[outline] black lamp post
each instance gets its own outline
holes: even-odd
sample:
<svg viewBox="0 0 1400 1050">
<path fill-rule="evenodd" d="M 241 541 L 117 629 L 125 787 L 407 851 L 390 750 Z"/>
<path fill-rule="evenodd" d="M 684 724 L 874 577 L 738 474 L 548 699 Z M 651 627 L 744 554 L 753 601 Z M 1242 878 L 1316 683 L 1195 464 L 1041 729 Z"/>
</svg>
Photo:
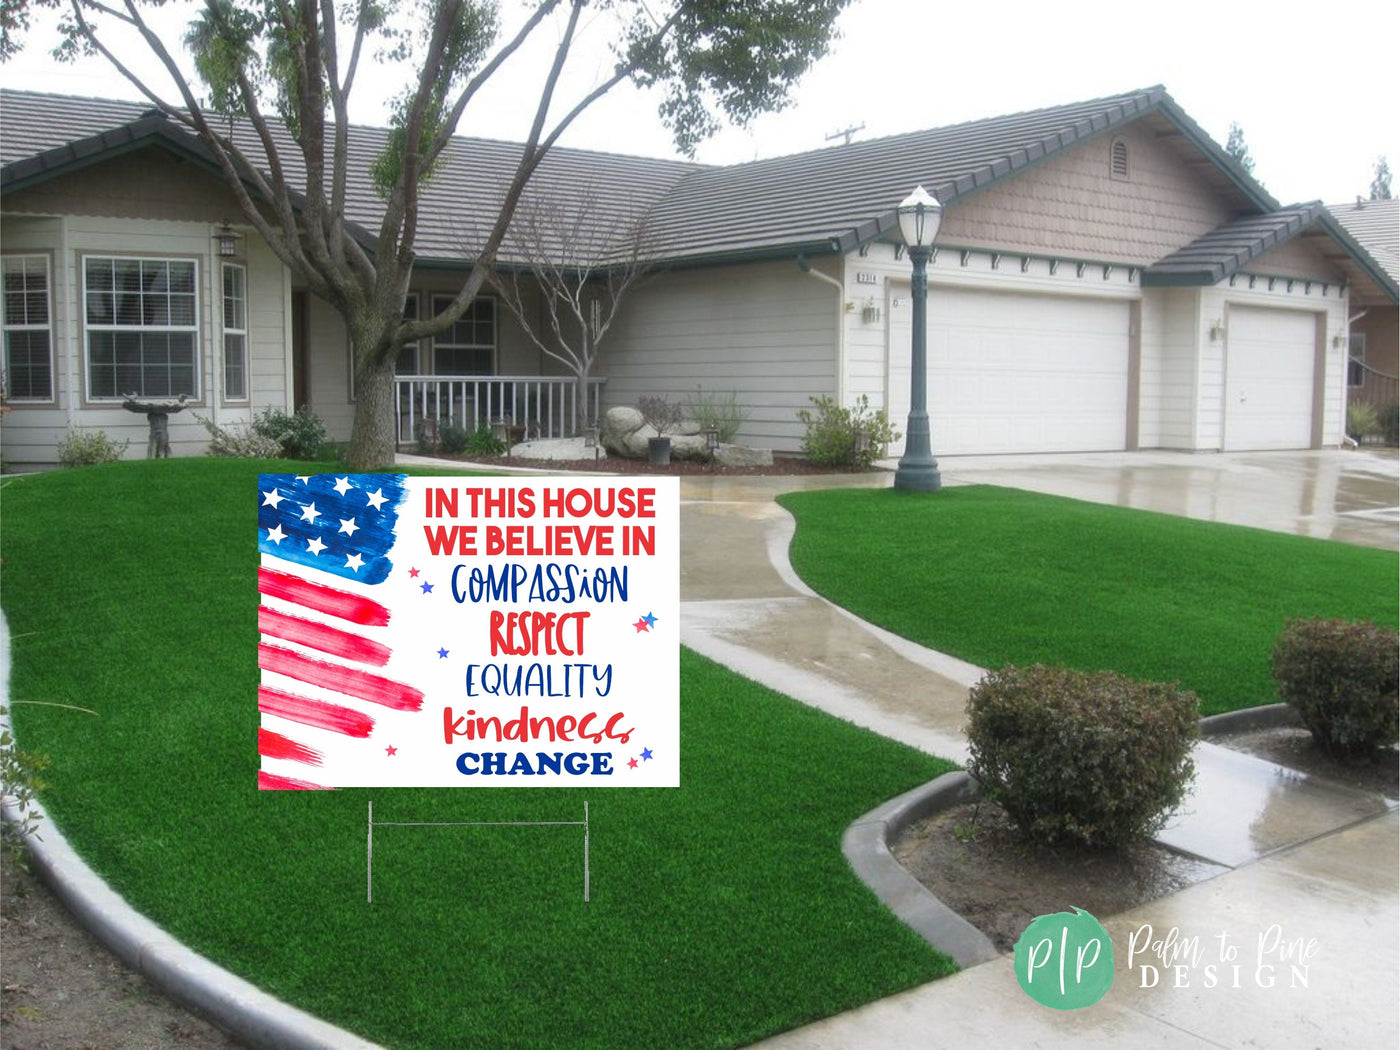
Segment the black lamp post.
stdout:
<svg viewBox="0 0 1400 1050">
<path fill-rule="evenodd" d="M 913 267 L 911 287 L 912 315 L 911 387 L 905 451 L 898 464 L 894 481 L 895 488 L 929 492 L 941 489 L 941 477 L 937 463 L 932 454 L 927 406 L 927 280 L 926 269 L 941 220 L 942 208 L 938 201 L 920 186 L 898 206 L 898 221 Z"/>
</svg>

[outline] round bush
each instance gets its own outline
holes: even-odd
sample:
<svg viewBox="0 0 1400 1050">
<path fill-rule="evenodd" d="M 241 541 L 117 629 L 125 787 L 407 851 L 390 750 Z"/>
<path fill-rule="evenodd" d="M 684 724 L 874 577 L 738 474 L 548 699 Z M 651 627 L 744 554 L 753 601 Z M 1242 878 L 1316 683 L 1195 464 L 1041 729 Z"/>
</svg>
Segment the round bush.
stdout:
<svg viewBox="0 0 1400 1050">
<path fill-rule="evenodd" d="M 968 701 L 970 754 L 968 770 L 1025 835 L 1042 843 L 1118 847 L 1156 831 L 1180 802 L 1194 773 L 1190 750 L 1199 736 L 1197 697 L 1172 685 L 1138 682 L 1112 672 L 1088 673 L 1036 664 L 1025 668 L 1009 667 L 988 674 L 972 689 Z"/>
<path fill-rule="evenodd" d="M 1294 709 L 1319 746 L 1337 758 L 1357 758 L 1395 744 L 1400 730 L 1400 702 L 1397 698 L 1397 681 L 1400 677 L 1400 650 L 1396 631 L 1373 623 L 1315 619 L 1290 621 L 1277 639 L 1272 656 L 1272 668 L 1281 698 Z"/>
</svg>

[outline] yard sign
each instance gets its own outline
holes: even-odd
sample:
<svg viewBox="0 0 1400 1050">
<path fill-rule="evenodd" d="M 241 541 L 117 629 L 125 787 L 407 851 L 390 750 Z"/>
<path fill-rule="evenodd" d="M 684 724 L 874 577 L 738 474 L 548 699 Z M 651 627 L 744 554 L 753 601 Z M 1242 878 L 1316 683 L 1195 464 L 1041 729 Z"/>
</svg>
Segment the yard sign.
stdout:
<svg viewBox="0 0 1400 1050">
<path fill-rule="evenodd" d="M 491 478 L 265 474 L 258 477 L 260 789 L 362 787 L 679 786 L 678 479 Z"/>
</svg>

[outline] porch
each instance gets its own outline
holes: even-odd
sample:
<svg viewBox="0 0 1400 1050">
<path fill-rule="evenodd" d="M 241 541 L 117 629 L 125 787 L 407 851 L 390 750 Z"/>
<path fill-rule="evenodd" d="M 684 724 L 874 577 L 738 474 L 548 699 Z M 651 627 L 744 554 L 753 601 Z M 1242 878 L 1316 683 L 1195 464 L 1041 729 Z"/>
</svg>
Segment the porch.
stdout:
<svg viewBox="0 0 1400 1050">
<path fill-rule="evenodd" d="M 413 445 L 425 428 L 440 430 L 449 425 L 472 431 L 504 424 L 510 441 L 557 438 L 576 435 L 601 416 L 601 395 L 605 378 L 589 378 L 585 402 L 580 406 L 575 378 L 516 375 L 458 376 L 399 375 L 396 379 L 396 440 L 399 445 Z"/>
</svg>

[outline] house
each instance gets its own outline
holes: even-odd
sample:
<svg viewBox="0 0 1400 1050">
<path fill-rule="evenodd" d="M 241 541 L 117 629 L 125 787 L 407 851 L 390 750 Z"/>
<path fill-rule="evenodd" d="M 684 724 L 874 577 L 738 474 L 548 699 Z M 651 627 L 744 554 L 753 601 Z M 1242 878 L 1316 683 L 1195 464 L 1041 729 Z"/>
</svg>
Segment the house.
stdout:
<svg viewBox="0 0 1400 1050">
<path fill-rule="evenodd" d="M 605 345 L 587 406 L 572 404 L 572 385 L 487 294 L 446 335 L 404 349 L 400 362 L 400 440 L 409 441 L 424 413 L 474 422 L 505 415 L 547 434 L 567 431 L 598 410 L 646 395 L 736 391 L 748 415 L 739 440 L 791 453 L 801 449 L 797 411 L 822 394 L 848 404 L 863 395 L 901 422 L 909 406 L 910 272 L 898 234 L 894 207 L 919 183 L 946 206 L 929 278 L 929 401 L 935 454 L 1166 448 L 1199 450 L 1321 447 L 1342 441 L 1347 379 L 1346 341 L 1353 301 L 1397 303 L 1396 279 L 1318 203 L 1282 208 L 1159 88 L 735 166 L 707 166 L 560 148 L 537 171 L 532 193 L 590 192 L 602 217 L 649 211 L 649 242 L 662 269 L 633 295 Z M 140 455 L 146 423 L 120 407 L 121 394 L 193 395 L 195 409 L 170 419 L 175 454 L 198 453 L 206 437 L 193 412 L 228 425 L 266 408 L 310 404 L 340 439 L 349 435 L 354 395 L 347 338 L 337 315 L 295 279 L 239 217 L 201 144 L 177 125 L 138 104 L 5 91 L 0 97 L 0 221 L 3 225 L 6 374 L 5 459 L 15 464 L 52 462 L 54 446 L 71 423 L 136 438 L 128 455 Z M 426 311 L 461 278 L 517 150 L 510 143 L 456 138 L 427 189 L 408 310 Z M 372 229 L 379 206 L 367 172 L 387 133 L 354 127 L 351 148 L 362 161 L 347 197 L 347 217 Z"/>
<path fill-rule="evenodd" d="M 1397 378 L 1400 374 L 1400 314 L 1394 301 L 1355 289 L 1351 301 L 1348 385 L 1350 398 L 1383 406 L 1397 404 Z M 1331 205 L 1328 209 L 1337 223 L 1368 251 L 1394 282 L 1400 279 L 1400 200 L 1363 200 L 1358 197 L 1354 204 Z"/>
</svg>

